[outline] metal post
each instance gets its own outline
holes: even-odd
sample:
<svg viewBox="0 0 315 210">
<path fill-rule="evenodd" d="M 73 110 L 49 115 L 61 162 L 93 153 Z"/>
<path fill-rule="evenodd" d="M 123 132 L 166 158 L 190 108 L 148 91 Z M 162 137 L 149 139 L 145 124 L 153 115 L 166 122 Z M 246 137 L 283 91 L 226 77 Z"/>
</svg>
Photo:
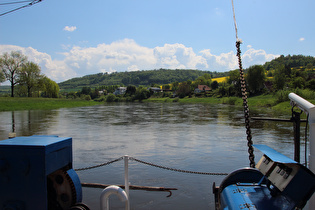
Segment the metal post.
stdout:
<svg viewBox="0 0 315 210">
<path fill-rule="evenodd" d="M 126 155 L 124 157 L 125 174 L 125 190 L 128 200 L 125 202 L 127 202 L 126 206 L 126 210 L 130 210 L 130 205 L 129 190 L 129 183 L 128 168 L 128 163 L 129 157 L 130 156 Z"/>
<path fill-rule="evenodd" d="M 298 112 L 292 111 L 292 117 L 291 119 L 293 120 L 294 138 L 294 160 L 299 163 L 300 163 L 300 116 L 302 114 Z"/>
</svg>

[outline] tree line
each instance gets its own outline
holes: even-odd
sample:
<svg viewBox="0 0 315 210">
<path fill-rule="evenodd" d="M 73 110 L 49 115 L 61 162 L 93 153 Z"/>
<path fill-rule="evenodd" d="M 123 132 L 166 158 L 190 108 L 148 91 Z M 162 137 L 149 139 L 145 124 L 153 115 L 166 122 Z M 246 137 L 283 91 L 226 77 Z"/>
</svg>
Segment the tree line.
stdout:
<svg viewBox="0 0 315 210">
<path fill-rule="evenodd" d="M 14 93 L 20 96 L 29 96 L 58 97 L 59 85 L 63 88 L 62 94 L 68 98 L 82 98 L 88 100 L 103 100 L 114 101 L 125 100 L 129 101 L 145 99 L 152 96 L 161 97 L 170 97 L 177 96 L 181 98 L 194 96 L 203 97 L 222 97 L 241 96 L 240 77 L 238 69 L 222 73 L 196 70 L 175 70 L 165 69 L 131 72 L 124 72 L 108 74 L 104 73 L 89 75 L 79 78 L 74 78 L 61 83 L 57 84 L 39 72 L 40 68 L 37 64 L 27 61 L 27 58 L 18 52 L 4 53 L 0 58 L 0 77 L 1 81 L 8 80 L 11 84 L 11 97 Z M 262 65 L 255 65 L 251 66 L 245 70 L 245 78 L 249 95 L 256 95 L 266 93 L 275 93 L 279 91 L 301 89 L 307 89 L 315 92 L 315 58 L 310 56 L 294 55 L 282 56 Z M 126 87 L 126 92 L 122 95 L 113 95 L 112 93 L 120 86 Z M 210 91 L 195 91 L 198 85 L 205 85 L 209 87 Z M 219 83 L 212 78 L 226 76 L 226 80 Z M 149 87 L 156 87 L 161 88 L 164 92 L 158 93 Z M 75 91 L 67 91 L 67 88 L 75 88 Z"/>
<path fill-rule="evenodd" d="M 103 86 L 110 86 L 114 85 L 125 86 L 131 85 L 140 86 L 152 86 L 152 84 L 169 84 L 175 82 L 181 82 L 189 80 L 196 80 L 200 76 L 206 73 L 210 74 L 212 78 L 213 77 L 222 77 L 227 75 L 227 72 L 214 72 L 197 70 L 181 69 L 177 69 L 173 70 L 169 69 L 158 69 L 154 70 L 145 70 L 129 72 L 117 72 L 109 74 L 107 73 L 101 73 L 83 76 L 84 77 L 75 78 L 59 83 L 60 88 L 63 90 L 68 90 L 70 89 L 75 90 L 79 90 L 83 87 L 89 86 L 93 88 Z"/>
<path fill-rule="evenodd" d="M 10 81 L 11 90 L 11 97 L 14 97 L 15 95 L 23 97 L 35 97 L 33 96 L 42 97 L 57 98 L 59 93 L 59 88 L 58 84 L 47 77 L 41 73 L 41 69 L 39 65 L 33 62 L 29 61 L 27 57 L 20 52 L 16 51 L 13 51 L 9 53 L 4 53 L 0 58 L 0 82 Z"/>
</svg>

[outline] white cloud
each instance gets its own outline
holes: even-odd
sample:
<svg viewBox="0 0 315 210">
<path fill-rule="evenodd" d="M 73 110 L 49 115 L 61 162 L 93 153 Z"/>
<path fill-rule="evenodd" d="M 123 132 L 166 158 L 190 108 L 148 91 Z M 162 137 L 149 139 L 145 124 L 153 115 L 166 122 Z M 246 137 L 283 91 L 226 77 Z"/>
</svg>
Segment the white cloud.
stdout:
<svg viewBox="0 0 315 210">
<path fill-rule="evenodd" d="M 27 48 L 11 45 L 0 45 L 0 53 L 2 54 L 6 52 L 17 51 L 18 51 L 27 56 L 28 60 L 38 64 L 41 68 L 42 73 L 44 74 L 51 79 L 58 82 L 62 81 L 66 78 L 68 79 L 77 76 L 77 73 L 70 67 L 66 65 L 63 61 L 53 60 L 49 54 L 37 51 L 37 50 L 31 47 L 27 47 Z"/>
<path fill-rule="evenodd" d="M 72 32 L 76 30 L 78 28 L 75 26 L 65 26 L 63 30 L 66 31 Z"/>
<path fill-rule="evenodd" d="M 243 54 L 242 58 L 243 64 L 243 66 L 246 68 L 252 65 L 256 65 L 256 64 L 260 65 L 265 63 L 266 61 L 270 61 L 275 58 L 280 56 L 279 55 L 269 54 L 268 54 L 263 50 L 261 49 L 257 50 L 251 47 Z"/>
<path fill-rule="evenodd" d="M 58 60 L 52 59 L 50 55 L 39 51 L 31 47 L 26 48 L 10 45 L 0 45 L 0 53 L 9 52 L 13 50 L 17 50 L 28 56 L 29 60 L 38 63 L 41 67 L 43 73 L 54 81 L 59 82 L 75 77 L 102 72 L 113 73 L 113 72 L 126 71 L 149 70 L 162 68 L 177 69 L 195 69 L 215 71 L 219 72 L 232 70 L 238 68 L 238 62 L 235 53 L 232 51 L 215 55 L 208 49 L 195 53 L 193 49 L 177 43 L 173 44 L 167 44 L 153 48 L 149 48 L 141 46 L 131 39 L 124 39 L 108 44 L 100 44 L 95 47 L 84 48 L 77 46 L 70 47 L 68 46 L 64 48 L 63 58 Z M 263 50 L 256 50 L 249 45 L 242 56 L 244 68 L 257 64 L 262 64 L 277 57 L 279 55 L 268 54 Z"/>
<path fill-rule="evenodd" d="M 306 39 L 303 37 L 302 37 L 298 40 L 301 42 L 302 42 Z"/>
</svg>

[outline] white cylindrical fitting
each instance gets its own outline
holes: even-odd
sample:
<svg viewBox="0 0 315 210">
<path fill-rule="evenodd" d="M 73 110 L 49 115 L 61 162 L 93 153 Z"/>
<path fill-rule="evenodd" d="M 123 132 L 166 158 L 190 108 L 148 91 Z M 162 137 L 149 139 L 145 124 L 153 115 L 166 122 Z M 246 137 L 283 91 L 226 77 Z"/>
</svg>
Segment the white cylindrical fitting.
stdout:
<svg viewBox="0 0 315 210">
<path fill-rule="evenodd" d="M 109 196 L 115 194 L 113 195 L 117 195 L 121 202 L 126 202 L 127 205 L 128 198 L 127 195 L 123 189 L 119 187 L 114 185 L 111 185 L 107 187 L 102 191 L 100 198 L 100 204 L 101 210 L 109 210 Z"/>
</svg>

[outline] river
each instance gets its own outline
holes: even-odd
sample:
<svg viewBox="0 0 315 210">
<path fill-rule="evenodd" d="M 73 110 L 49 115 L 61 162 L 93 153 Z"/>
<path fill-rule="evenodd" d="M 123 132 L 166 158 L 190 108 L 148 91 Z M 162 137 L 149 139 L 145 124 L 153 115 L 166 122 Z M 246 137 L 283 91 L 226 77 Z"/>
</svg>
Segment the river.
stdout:
<svg viewBox="0 0 315 210">
<path fill-rule="evenodd" d="M 203 172 L 228 173 L 240 168 L 249 166 L 246 135 L 242 108 L 226 105 L 163 103 L 114 103 L 99 106 L 45 110 L 0 112 L 1 123 L 0 128 L 0 139 L 7 139 L 8 133 L 15 129 L 17 136 L 42 135 L 54 135 L 73 138 L 73 168 L 80 168 L 100 164 L 127 155 L 145 161 L 164 166 L 178 169 Z M 214 181 L 218 186 L 225 176 L 214 176 L 175 172 L 146 165 L 133 161 L 129 161 L 129 178 L 132 185 L 178 188 L 171 197 L 167 197 L 168 192 L 159 192 L 130 190 L 130 201 L 131 209 L 214 209 L 214 200 L 212 192 L 212 185 Z M 251 125 L 254 144 L 265 144 L 292 158 L 294 152 L 292 123 L 263 121 L 252 121 Z M 124 162 L 120 161 L 103 167 L 77 172 L 82 182 L 110 184 L 124 184 Z M 98 189 L 83 188 L 83 201 L 92 209 L 99 209 L 99 197 L 102 190 Z M 111 198 L 110 206 L 114 209 L 124 209 L 124 205 L 115 198 Z M 252 112 L 252 116 L 264 117 L 269 115 Z M 255 150 L 256 163 L 260 158 L 262 154 Z M 275 116 L 287 119 L 291 116 Z M 300 154 L 304 155 L 304 143 Z M 301 133 L 305 132 L 302 127 Z"/>
</svg>

